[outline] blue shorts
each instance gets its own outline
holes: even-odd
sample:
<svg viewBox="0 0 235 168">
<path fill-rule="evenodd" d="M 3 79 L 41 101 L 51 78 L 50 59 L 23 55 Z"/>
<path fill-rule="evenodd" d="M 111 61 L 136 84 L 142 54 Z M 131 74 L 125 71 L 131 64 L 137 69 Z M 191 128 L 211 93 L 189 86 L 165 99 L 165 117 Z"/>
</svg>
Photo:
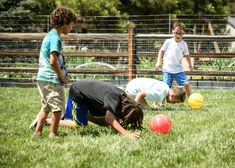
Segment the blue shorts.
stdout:
<svg viewBox="0 0 235 168">
<path fill-rule="evenodd" d="M 87 126 L 88 124 L 88 112 L 92 114 L 94 116 L 98 118 L 99 117 L 105 117 L 102 115 L 98 115 L 103 113 L 97 109 L 89 108 L 85 105 L 81 104 L 77 104 L 71 100 L 70 96 L 68 96 L 66 108 L 65 113 L 63 117 L 64 119 L 72 121 L 73 123 L 76 127 L 81 126 Z M 75 109 L 72 107 L 76 107 Z"/>
<path fill-rule="evenodd" d="M 169 87 L 172 87 L 173 82 L 174 78 L 179 86 L 183 86 L 185 84 L 189 83 L 189 81 L 187 79 L 185 72 L 175 73 L 176 74 L 165 72 L 162 73 L 163 77 L 163 82 L 167 83 Z"/>
</svg>

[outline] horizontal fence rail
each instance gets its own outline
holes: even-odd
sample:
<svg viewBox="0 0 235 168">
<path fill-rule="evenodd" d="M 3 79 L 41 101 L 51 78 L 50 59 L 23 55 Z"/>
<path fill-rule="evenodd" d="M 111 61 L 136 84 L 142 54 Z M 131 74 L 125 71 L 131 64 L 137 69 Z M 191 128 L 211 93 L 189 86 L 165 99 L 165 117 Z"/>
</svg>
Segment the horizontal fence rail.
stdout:
<svg viewBox="0 0 235 168">
<path fill-rule="evenodd" d="M 137 34 L 134 27 L 129 27 L 128 33 L 115 33 L 111 34 L 107 33 L 92 33 L 82 34 L 72 33 L 66 36 L 62 36 L 64 52 L 66 57 L 67 69 L 73 81 L 82 78 L 95 78 L 105 80 L 118 81 L 122 81 L 122 84 L 136 77 L 148 77 L 160 79 L 162 72 L 154 70 L 154 65 L 156 62 L 158 52 L 165 39 L 172 37 L 170 34 Z M 233 47 L 235 40 L 235 36 L 221 35 L 211 36 L 213 35 L 192 35 L 186 34 L 183 39 L 188 42 L 190 51 L 190 56 L 195 66 L 195 70 L 186 72 L 190 79 L 198 79 L 202 80 L 206 79 L 217 78 L 214 80 L 226 80 L 235 81 L 234 61 L 235 52 L 229 52 Z M 1 71 L 0 83 L 9 83 L 10 81 L 17 82 L 26 83 L 30 86 L 35 83 L 36 74 L 38 70 L 38 59 L 41 42 L 46 33 L 0 33 L 0 73 Z M 218 70 L 214 69 L 220 64 L 224 67 Z M 222 65 L 228 62 L 228 65 Z M 227 67 L 231 69 L 226 70 Z"/>
<path fill-rule="evenodd" d="M 61 36 L 63 40 L 91 40 L 95 39 L 110 40 L 127 40 L 127 34 L 125 33 L 115 33 L 111 34 L 105 33 L 101 34 L 99 33 L 85 34 L 69 33 L 71 34 Z M 0 33 L 0 40 L 41 40 L 45 37 L 46 33 Z"/>
<path fill-rule="evenodd" d="M 234 36 L 222 35 L 210 36 L 212 35 L 191 35 L 185 34 L 183 37 L 184 40 L 187 41 L 192 41 L 190 40 L 196 41 L 200 41 L 204 40 L 209 41 L 217 41 L 224 42 L 222 41 L 230 42 L 234 42 L 235 36 L 234 34 Z M 171 38 L 172 36 L 173 35 L 163 34 L 138 34 L 134 37 L 144 39 L 158 39 L 156 40 Z"/>
<path fill-rule="evenodd" d="M 90 52 L 92 51 L 84 52 L 86 51 L 82 51 L 80 52 L 64 52 L 64 54 L 68 57 L 128 57 L 128 53 L 126 52 L 117 53 L 111 52 Z M 5 51 L 0 51 L 0 57 L 13 56 L 25 56 L 30 57 L 39 56 L 39 51 L 11 51 L 7 50 Z"/>
<path fill-rule="evenodd" d="M 86 70 L 74 68 L 69 68 L 68 71 L 70 73 L 89 74 L 121 74 L 126 75 L 128 74 L 128 70 L 126 69 L 121 69 L 115 70 L 111 69 L 107 70 L 96 70 L 88 69 Z M 235 72 L 221 71 L 207 71 L 196 70 L 192 71 L 186 71 L 186 75 L 205 76 L 235 76 Z M 38 68 L 19 67 L 0 67 L 0 72 L 8 72 L 27 73 L 34 73 L 38 72 Z M 140 75 L 152 75 L 161 74 L 162 72 L 163 71 L 151 70 L 136 70 L 137 74 Z"/>
<path fill-rule="evenodd" d="M 120 53 L 114 52 L 95 52 L 85 51 L 81 51 L 79 52 L 65 52 L 64 54 L 68 57 L 119 57 L 128 57 L 128 53 L 126 52 L 118 52 Z M 39 51 L 16 51 L 6 50 L 4 51 L 0 51 L 0 57 L 14 56 L 21 57 L 21 56 L 23 57 L 27 56 L 28 57 L 38 57 L 39 55 Z M 196 53 L 192 53 L 191 55 L 190 53 L 190 57 L 197 58 L 235 58 L 235 53 Z M 137 52 L 137 55 L 145 56 L 146 55 L 149 57 L 157 57 L 158 52 Z"/>
<path fill-rule="evenodd" d="M 81 34 L 71 33 L 67 35 L 62 35 L 62 39 L 65 40 L 85 40 L 102 39 L 113 40 L 111 39 L 118 40 L 127 40 L 127 33 L 123 33 L 119 34 L 120 33 L 107 34 L 109 33 L 99 34 L 95 33 L 89 34 Z M 46 33 L 0 33 L 0 40 L 42 40 L 44 36 L 45 38 Z M 218 35 L 214 36 L 208 35 L 193 35 L 185 34 L 183 38 L 187 41 L 187 40 L 200 41 L 204 40 L 209 41 L 219 41 L 234 42 L 235 36 L 229 35 Z M 173 36 L 170 34 L 136 34 L 135 36 L 136 38 L 147 39 L 151 39 L 164 40 L 168 38 L 170 38 Z"/>
</svg>

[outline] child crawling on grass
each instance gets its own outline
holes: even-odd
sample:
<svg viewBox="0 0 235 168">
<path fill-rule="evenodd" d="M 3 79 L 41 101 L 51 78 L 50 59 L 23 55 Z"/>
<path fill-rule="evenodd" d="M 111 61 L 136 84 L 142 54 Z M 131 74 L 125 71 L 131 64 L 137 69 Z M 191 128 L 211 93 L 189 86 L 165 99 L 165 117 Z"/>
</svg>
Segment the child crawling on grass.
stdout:
<svg viewBox="0 0 235 168">
<path fill-rule="evenodd" d="M 140 105 L 134 99 L 129 96 L 122 90 L 117 87 L 99 80 L 87 79 L 81 79 L 76 82 L 72 83 L 72 84 L 69 90 L 69 95 L 67 103 L 66 111 L 64 115 L 63 120 L 60 120 L 59 125 L 64 126 L 70 128 L 78 128 L 81 126 L 87 126 L 89 121 L 101 126 L 110 126 L 117 132 L 129 138 L 134 140 L 139 138 L 140 133 L 136 132 L 130 132 L 126 130 L 129 127 L 133 129 L 142 129 L 143 111 Z M 47 124 L 51 124 L 52 120 L 48 118 L 47 120 Z"/>
<path fill-rule="evenodd" d="M 155 107 L 157 105 L 159 106 L 163 106 L 165 101 L 165 99 L 167 103 L 171 103 L 173 104 L 178 103 L 182 103 L 185 101 L 186 95 L 185 91 L 183 87 L 175 86 L 170 88 L 167 84 L 162 81 L 156 80 L 157 79 L 145 78 L 136 78 L 127 83 L 126 92 L 133 97 L 134 97 L 137 102 L 141 104 L 144 109 L 149 108 L 149 106 L 146 101 L 146 100 L 155 102 L 155 103 L 153 107 L 153 108 L 157 108 Z"/>
</svg>

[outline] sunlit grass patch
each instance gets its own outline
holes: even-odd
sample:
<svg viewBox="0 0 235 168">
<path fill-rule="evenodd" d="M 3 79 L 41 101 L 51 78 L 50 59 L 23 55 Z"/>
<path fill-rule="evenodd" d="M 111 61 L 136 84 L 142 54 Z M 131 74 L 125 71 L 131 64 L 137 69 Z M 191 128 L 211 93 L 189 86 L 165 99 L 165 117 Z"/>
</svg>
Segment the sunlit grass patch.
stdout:
<svg viewBox="0 0 235 168">
<path fill-rule="evenodd" d="M 60 137 L 55 139 L 48 138 L 49 127 L 45 127 L 42 138 L 36 138 L 32 136 L 33 130 L 28 128 L 30 124 L 40 109 L 40 97 L 36 88 L 0 88 L 0 163 L 1 167 L 138 167 L 201 167 L 219 167 L 233 167 L 235 164 L 235 131 L 234 127 L 235 119 L 235 95 L 235 90 L 193 90 L 202 94 L 205 100 L 205 104 L 202 108 L 194 110 L 189 107 L 186 102 L 183 104 L 167 104 L 165 108 L 145 111 L 144 122 L 143 124 L 144 128 L 141 132 L 140 140 L 132 141 L 116 133 L 110 128 L 100 127 L 90 123 L 87 127 L 83 127 L 78 130 L 72 130 L 64 128 L 59 128 Z M 164 114 L 169 116 L 172 121 L 172 129 L 167 135 L 161 135 L 150 131 L 149 128 L 150 119 L 157 114 Z"/>
</svg>

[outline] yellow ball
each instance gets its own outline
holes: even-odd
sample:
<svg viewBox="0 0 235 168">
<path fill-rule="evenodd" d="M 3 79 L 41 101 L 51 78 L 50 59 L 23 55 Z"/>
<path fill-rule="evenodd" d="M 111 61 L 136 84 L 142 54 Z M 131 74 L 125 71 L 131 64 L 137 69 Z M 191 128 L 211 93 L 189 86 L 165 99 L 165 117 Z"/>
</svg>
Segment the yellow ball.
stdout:
<svg viewBox="0 0 235 168">
<path fill-rule="evenodd" d="M 193 109 L 197 109 L 203 106 L 204 102 L 204 99 L 202 95 L 198 93 L 194 93 L 190 95 L 188 99 L 188 105 Z"/>
</svg>

